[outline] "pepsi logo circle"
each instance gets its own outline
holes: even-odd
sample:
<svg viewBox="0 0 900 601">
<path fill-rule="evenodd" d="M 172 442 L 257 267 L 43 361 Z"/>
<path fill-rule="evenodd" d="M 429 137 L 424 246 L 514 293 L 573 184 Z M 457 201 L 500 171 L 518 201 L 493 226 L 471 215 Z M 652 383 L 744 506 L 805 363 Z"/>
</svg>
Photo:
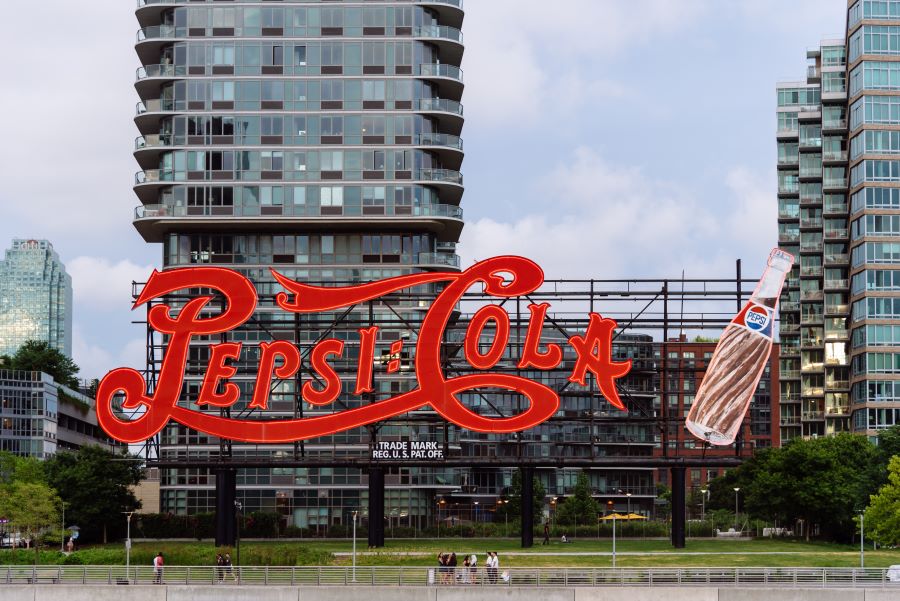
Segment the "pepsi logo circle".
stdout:
<svg viewBox="0 0 900 601">
<path fill-rule="evenodd" d="M 746 312 L 745 320 L 747 327 L 755 331 L 761 331 L 768 325 L 769 321 L 768 311 L 764 308 L 759 306 L 753 306 Z"/>
</svg>

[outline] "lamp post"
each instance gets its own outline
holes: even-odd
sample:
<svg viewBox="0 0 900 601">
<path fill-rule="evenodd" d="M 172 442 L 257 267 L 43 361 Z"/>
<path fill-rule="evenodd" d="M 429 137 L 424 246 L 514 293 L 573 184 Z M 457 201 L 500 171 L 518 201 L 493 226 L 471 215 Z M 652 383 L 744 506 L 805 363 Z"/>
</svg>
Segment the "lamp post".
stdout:
<svg viewBox="0 0 900 601">
<path fill-rule="evenodd" d="M 705 487 L 700 490 L 701 494 L 701 521 L 705 523 L 705 505 L 706 495 L 708 491 Z"/>
<path fill-rule="evenodd" d="M 860 517 L 860 536 L 861 534 L 860 543 L 860 567 L 864 569 L 864 510 L 859 513 Z"/>
<path fill-rule="evenodd" d="M 612 542 L 612 567 L 615 568 L 616 566 L 616 521 L 617 521 L 615 512 L 613 514 Z"/>
<path fill-rule="evenodd" d="M 62 526 L 61 543 L 61 547 L 60 551 L 63 552 L 65 551 L 65 515 L 66 503 L 62 501 Z"/>
<path fill-rule="evenodd" d="M 353 540 L 352 563 L 352 581 L 356 583 L 356 541 L 357 523 L 358 511 L 354 510 L 352 513 L 353 521 Z"/>
<path fill-rule="evenodd" d="M 631 512 L 630 499 L 633 493 L 629 492 L 627 494 L 626 492 L 627 502 L 627 513 L 630 514 Z"/>
<path fill-rule="evenodd" d="M 130 553 L 132 545 L 130 534 L 130 524 L 132 516 L 134 512 L 123 512 L 126 517 L 127 529 L 126 539 L 125 543 L 126 555 L 126 580 L 129 579 L 130 561 Z"/>
<path fill-rule="evenodd" d="M 735 497 L 735 530 L 737 531 L 739 526 L 738 515 L 738 494 L 740 490 L 740 487 L 734 487 Z"/>
<path fill-rule="evenodd" d="M 236 500 L 234 502 L 234 506 L 236 510 L 236 564 L 240 567 L 240 532 L 241 518 L 240 513 L 242 510 L 242 503 Z"/>
<path fill-rule="evenodd" d="M 550 526 L 552 532 L 554 525 L 554 521 L 555 509 L 557 497 L 551 497 L 550 506 Z"/>
</svg>

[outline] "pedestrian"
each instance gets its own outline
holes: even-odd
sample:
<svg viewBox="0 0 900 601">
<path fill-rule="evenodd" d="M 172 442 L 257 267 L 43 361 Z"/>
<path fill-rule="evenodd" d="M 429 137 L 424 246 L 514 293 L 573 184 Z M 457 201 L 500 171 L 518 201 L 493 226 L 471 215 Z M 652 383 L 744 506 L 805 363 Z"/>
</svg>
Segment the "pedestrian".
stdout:
<svg viewBox="0 0 900 601">
<path fill-rule="evenodd" d="M 448 558 L 446 553 L 440 552 L 438 555 L 438 570 L 441 584 L 447 584 L 447 562 Z"/>
<path fill-rule="evenodd" d="M 154 581 L 155 584 L 161 584 L 162 582 L 164 561 L 163 552 L 159 552 L 153 561 Z"/>
<path fill-rule="evenodd" d="M 455 552 L 451 552 L 448 564 L 450 584 L 454 584 L 455 583 L 457 575 L 456 569 L 458 564 L 457 556 Z"/>
<path fill-rule="evenodd" d="M 223 570 L 224 562 L 223 554 L 219 553 L 216 556 L 216 577 L 217 583 L 221 583 L 223 581 L 224 573 L 224 568 Z"/>
<path fill-rule="evenodd" d="M 549 545 L 550 543 L 550 532 L 549 523 L 545 521 L 544 526 L 544 539 L 542 543 L 544 545 Z"/>
<path fill-rule="evenodd" d="M 70 536 L 67 543 L 67 549 L 69 553 L 75 552 L 74 551 L 75 546 L 74 543 L 74 539 Z"/>
<path fill-rule="evenodd" d="M 471 563 L 470 561 L 470 557 L 467 555 L 464 559 L 463 569 L 460 575 L 460 580 L 462 584 L 469 584 L 470 568 Z"/>
<path fill-rule="evenodd" d="M 473 553 L 469 558 L 469 582 L 472 584 L 477 584 L 477 555 Z"/>
<path fill-rule="evenodd" d="M 486 561 L 488 580 L 489 584 L 496 584 L 495 552 L 488 552 Z"/>
<path fill-rule="evenodd" d="M 493 584 L 497 584 L 497 579 L 499 567 L 499 558 L 497 552 L 492 552 L 492 556 L 493 560 L 492 562 L 493 566 Z"/>
<path fill-rule="evenodd" d="M 230 554 L 226 553 L 223 558 L 223 565 L 225 569 L 225 573 L 226 579 L 229 575 L 237 583 L 237 579 L 233 571 L 232 566 L 232 562 Z"/>
</svg>

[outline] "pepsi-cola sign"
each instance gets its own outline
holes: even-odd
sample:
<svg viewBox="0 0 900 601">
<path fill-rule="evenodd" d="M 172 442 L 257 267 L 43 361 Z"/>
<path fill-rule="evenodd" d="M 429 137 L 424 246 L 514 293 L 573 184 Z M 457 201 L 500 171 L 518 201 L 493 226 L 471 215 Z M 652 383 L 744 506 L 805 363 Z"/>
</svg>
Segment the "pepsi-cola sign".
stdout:
<svg viewBox="0 0 900 601">
<path fill-rule="evenodd" d="M 447 283 L 424 317 L 415 347 L 414 367 L 417 385 L 413 390 L 379 402 L 326 415 L 297 419 L 234 419 L 177 405 L 184 385 L 190 343 L 196 336 L 208 339 L 243 326 L 254 315 L 259 300 L 253 283 L 239 272 L 211 266 L 154 271 L 135 303 L 134 308 L 177 291 L 213 288 L 225 298 L 225 309 L 211 317 L 200 317 L 210 311 L 211 295 L 200 295 L 187 301 L 176 313 L 164 302 L 150 307 L 147 320 L 151 328 L 169 339 L 152 397 L 142 373 L 128 368 L 113 369 L 100 383 L 97 396 L 98 423 L 112 438 L 130 444 L 155 436 L 170 420 L 211 436 L 252 443 L 283 443 L 315 438 L 355 428 L 430 406 L 446 420 L 470 431 L 508 433 L 530 429 L 552 417 L 559 408 L 559 394 L 540 382 L 509 374 L 491 373 L 506 351 L 510 335 L 510 317 L 500 305 L 486 304 L 470 320 L 464 343 L 464 357 L 479 373 L 449 378 L 443 371 L 440 356 L 441 341 L 454 308 L 468 289 L 482 283 L 486 294 L 500 299 L 529 295 L 544 283 L 544 273 L 536 263 L 522 257 L 504 256 L 480 262 L 460 273 L 417 273 L 350 287 L 318 287 L 298 282 L 271 271 L 284 290 L 276 295 L 276 305 L 286 312 L 307 314 L 349 307 L 413 287 L 431 283 Z M 632 361 L 612 361 L 612 338 L 616 322 L 591 312 L 585 333 L 567 339 L 577 356 L 569 381 L 585 385 L 588 372 L 592 373 L 603 396 L 616 407 L 624 409 L 614 382 L 629 373 Z M 239 387 L 230 380 L 238 371 L 232 363 L 241 356 L 242 342 L 210 343 L 210 357 L 196 404 L 202 407 L 229 408 L 241 401 Z M 264 413 L 267 409 L 272 380 L 291 378 L 301 369 L 301 353 L 294 344 L 279 340 L 260 343 L 260 359 L 253 393 L 246 406 Z M 308 381 L 302 388 L 302 400 L 318 408 L 332 404 L 342 392 L 341 378 L 328 360 L 343 356 L 345 343 L 335 338 L 320 341 L 311 351 L 308 366 L 319 375 L 325 386 Z M 563 354 L 560 345 L 540 343 L 549 303 L 529 305 L 530 318 L 518 367 L 524 369 L 551 370 L 561 365 Z M 513 391 L 529 399 L 528 409 L 514 416 L 493 418 L 474 413 L 457 398 L 462 392 L 488 388 Z M 372 393 L 378 327 L 359 329 L 359 354 L 354 395 Z M 127 410 L 144 409 L 133 419 L 124 418 L 113 411 L 117 396 L 123 394 L 122 407 Z M 495 336 L 491 347 L 483 353 L 478 343 L 489 323 Z M 400 356 L 403 340 L 391 344 L 389 357 Z M 390 360 L 386 373 L 400 371 L 400 359 Z"/>
</svg>

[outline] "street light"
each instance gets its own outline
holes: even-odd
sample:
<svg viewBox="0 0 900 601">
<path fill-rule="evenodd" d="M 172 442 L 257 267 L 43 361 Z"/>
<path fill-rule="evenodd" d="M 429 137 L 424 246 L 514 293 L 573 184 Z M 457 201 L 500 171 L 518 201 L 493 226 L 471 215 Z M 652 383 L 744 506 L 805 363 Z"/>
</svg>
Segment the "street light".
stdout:
<svg viewBox="0 0 900 601">
<path fill-rule="evenodd" d="M 860 567 L 864 569 L 864 511 L 860 511 L 860 533 L 861 537 L 860 542 Z"/>
<path fill-rule="evenodd" d="M 629 514 L 631 513 L 630 500 L 632 494 L 633 493 L 629 492 L 627 494 L 626 492 L 627 502 L 627 506 L 628 510 L 627 513 Z"/>
<path fill-rule="evenodd" d="M 356 583 L 356 543 L 357 521 L 358 511 L 354 510 L 352 513 L 353 519 L 353 541 L 352 564 L 353 568 L 352 577 L 352 581 Z"/>
<path fill-rule="evenodd" d="M 61 547 L 61 552 L 65 552 L 65 535 L 66 531 L 65 526 L 65 511 L 67 504 L 66 502 L 62 502 L 62 524 Z"/>
<path fill-rule="evenodd" d="M 708 489 L 704 488 L 700 489 L 701 495 L 701 521 L 705 523 L 705 502 Z"/>
<path fill-rule="evenodd" d="M 616 566 L 616 525 L 617 517 L 615 513 L 612 514 L 613 519 L 612 540 L 612 567 L 615 568 Z"/>
<path fill-rule="evenodd" d="M 733 489 L 735 493 L 735 530 L 737 531 L 739 526 L 738 517 L 738 494 L 740 490 L 740 487 L 734 487 Z"/>
<path fill-rule="evenodd" d="M 126 580 L 129 579 L 130 559 L 130 553 L 132 545 L 130 534 L 130 524 L 132 516 L 134 512 L 121 512 L 126 516 L 127 528 L 126 540 L 125 544 L 126 552 Z"/>
<path fill-rule="evenodd" d="M 236 510 L 236 562 L 237 566 L 240 566 L 240 528 L 241 524 L 240 513 L 242 510 L 242 503 L 236 500 L 234 502 L 234 506 Z"/>
</svg>

